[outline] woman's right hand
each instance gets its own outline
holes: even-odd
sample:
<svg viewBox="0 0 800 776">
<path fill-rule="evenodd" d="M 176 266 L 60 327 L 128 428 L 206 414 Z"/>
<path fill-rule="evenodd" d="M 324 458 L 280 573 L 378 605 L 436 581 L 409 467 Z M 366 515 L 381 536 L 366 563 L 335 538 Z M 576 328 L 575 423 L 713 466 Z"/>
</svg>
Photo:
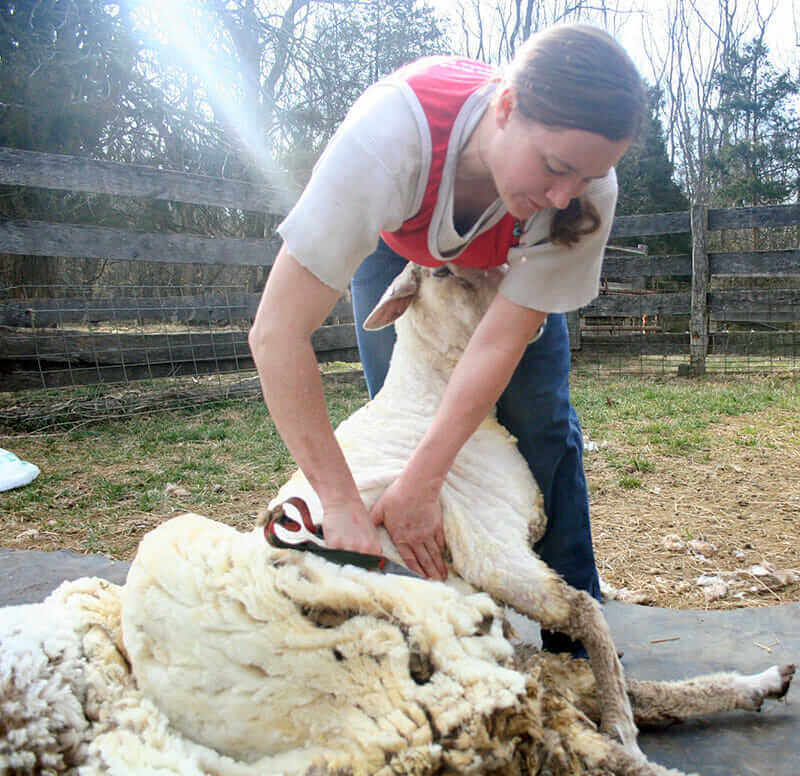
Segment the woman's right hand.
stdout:
<svg viewBox="0 0 800 776">
<path fill-rule="evenodd" d="M 374 555 L 382 554 L 380 539 L 377 531 L 363 502 L 359 498 L 358 502 L 324 504 L 323 523 L 323 531 L 326 545 L 333 549 L 344 549 Z"/>
</svg>

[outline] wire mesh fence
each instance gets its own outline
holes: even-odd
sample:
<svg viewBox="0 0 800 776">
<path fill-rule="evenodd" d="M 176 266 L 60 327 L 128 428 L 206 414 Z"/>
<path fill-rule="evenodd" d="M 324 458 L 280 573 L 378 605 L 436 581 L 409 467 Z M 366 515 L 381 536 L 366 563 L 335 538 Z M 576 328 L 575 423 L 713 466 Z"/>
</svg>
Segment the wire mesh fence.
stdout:
<svg viewBox="0 0 800 776">
<path fill-rule="evenodd" d="M 247 337 L 260 295 L 235 285 L 188 285 L 178 286 L 11 286 L 0 289 L 0 430 L 33 432 L 64 429 L 80 424 L 157 411 L 184 409 L 224 401 L 251 399 L 261 395 Z M 347 321 L 346 304 L 340 304 L 315 338 L 320 362 L 337 362 L 340 375 L 326 380 L 357 380 L 349 365 L 355 356 L 353 327 Z"/>
<path fill-rule="evenodd" d="M 177 409 L 219 400 L 255 396 L 259 391 L 247 342 L 247 332 L 254 308 L 254 296 L 235 286 L 137 286 L 106 287 L 16 286 L 0 289 L 3 314 L 2 338 L 0 423 L 9 428 L 36 430 L 116 417 L 157 409 Z"/>
<path fill-rule="evenodd" d="M 0 427 L 10 431 L 44 431 L 147 412 L 183 409 L 216 402 L 257 398 L 261 390 L 246 337 L 260 297 L 240 286 L 187 284 L 180 286 L 12 286 L 0 289 Z M 606 283 L 599 299 L 624 295 L 625 315 L 583 314 L 573 324 L 573 369 L 576 375 L 614 376 L 619 375 L 670 376 L 688 374 L 690 316 L 673 314 L 669 303 L 654 307 L 654 300 L 685 295 L 687 282 L 662 280 L 650 290 Z M 764 372 L 800 372 L 800 315 L 781 301 L 779 288 L 760 298 L 758 311 L 748 316 L 738 312 L 728 315 L 719 295 L 710 329 L 706 373 L 719 375 Z M 340 309 L 316 341 L 320 362 L 340 359 L 350 381 L 358 367 L 352 326 Z M 739 298 L 731 309 L 741 310 Z"/>
</svg>

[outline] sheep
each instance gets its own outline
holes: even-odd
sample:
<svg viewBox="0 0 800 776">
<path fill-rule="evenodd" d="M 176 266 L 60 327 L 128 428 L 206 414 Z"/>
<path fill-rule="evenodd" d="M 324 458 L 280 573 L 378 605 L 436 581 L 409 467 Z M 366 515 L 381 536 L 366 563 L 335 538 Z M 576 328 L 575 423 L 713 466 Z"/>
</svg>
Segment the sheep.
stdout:
<svg viewBox="0 0 800 776">
<path fill-rule="evenodd" d="M 505 630 L 504 610 L 485 593 L 459 590 L 449 585 L 336 566 L 317 556 L 269 547 L 261 530 L 242 532 L 199 515 L 183 515 L 165 522 L 143 538 L 123 588 L 95 578 L 65 583 L 41 604 L 0 609 L 0 773 L 163 774 L 216 774 L 220 776 L 283 774 L 287 776 L 494 773 L 509 776 L 545 772 L 558 776 L 607 773 L 649 776 L 677 773 L 637 759 L 594 727 L 600 715 L 592 672 L 586 662 L 513 647 Z M 674 683 L 628 682 L 637 721 L 666 721 L 733 708 L 758 709 L 766 698 L 785 695 L 794 667 L 773 668 L 751 677 L 727 674 Z"/>
<path fill-rule="evenodd" d="M 483 590 L 549 629 L 565 632 L 585 644 L 603 701 L 602 730 L 619 740 L 633 756 L 641 757 L 621 667 L 609 629 L 598 603 L 584 592 L 570 587 L 532 552 L 532 546 L 544 533 L 546 522 L 541 494 L 513 438 L 491 414 L 460 451 L 441 491 L 444 531 L 453 573 L 477 589 Z M 400 473 L 433 418 L 449 378 L 470 337 L 497 292 L 503 269 L 477 270 L 452 266 L 432 270 L 409 263 L 390 286 L 365 323 L 365 328 L 378 328 L 395 323 L 397 339 L 385 383 L 374 399 L 339 426 L 336 434 L 366 506 L 371 507 L 383 491 Z M 316 522 L 321 522 L 321 503 L 300 471 L 281 488 L 269 507 L 275 511 L 292 496 L 304 498 Z M 397 556 L 384 530 L 382 540 L 386 554 Z"/>
<path fill-rule="evenodd" d="M 9 608 L 0 617 L 0 709 L 12 723 L 0 744 L 0 771 L 105 773 L 334 774 L 532 773 L 574 774 L 606 772 L 644 775 L 675 773 L 647 761 L 636 746 L 634 719 L 655 722 L 734 708 L 757 709 L 765 699 L 785 695 L 795 667 L 773 667 L 756 676 L 720 675 L 674 684 L 625 682 L 608 629 L 598 604 L 563 584 L 529 549 L 545 526 L 541 497 L 510 435 L 490 416 L 458 456 L 441 496 L 453 572 L 446 584 L 335 566 L 316 556 L 268 546 L 261 526 L 245 534 L 195 514 L 167 520 L 143 539 L 123 588 L 92 579 L 66 583 L 41 605 Z M 384 390 L 336 431 L 368 507 L 396 476 L 430 418 L 460 351 L 500 283 L 498 274 L 433 272 L 411 267 L 397 279 L 370 319 L 370 326 L 397 319 L 398 343 Z M 503 600 L 551 627 L 567 630 L 587 643 L 593 663 L 515 650 L 505 630 Z M 290 496 L 302 496 L 319 518 L 320 502 L 299 472 L 284 485 L 269 505 L 273 515 Z M 509 524 L 501 537 L 491 536 L 500 514 Z M 57 623 L 58 646 L 42 623 Z M 503 478 L 486 475 L 487 465 L 498 466 Z M 431 318 L 445 301 L 449 310 L 439 320 Z M 398 558 L 385 534 L 385 551 Z M 426 335 L 434 322 L 437 337 Z M 420 363 L 419 352 L 433 354 Z"/>
</svg>

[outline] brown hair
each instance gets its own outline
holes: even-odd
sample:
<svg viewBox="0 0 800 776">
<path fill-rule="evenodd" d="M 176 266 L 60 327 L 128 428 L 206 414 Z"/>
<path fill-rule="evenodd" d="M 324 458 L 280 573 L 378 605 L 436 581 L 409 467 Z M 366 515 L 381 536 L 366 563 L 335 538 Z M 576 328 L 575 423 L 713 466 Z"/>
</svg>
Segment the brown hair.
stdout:
<svg viewBox="0 0 800 776">
<path fill-rule="evenodd" d="M 606 32 L 596 27 L 570 24 L 554 26 L 533 35 L 518 51 L 508 71 L 508 81 L 513 90 L 520 113 L 526 118 L 554 128 L 577 129 L 599 134 L 612 141 L 635 139 L 642 125 L 647 99 L 643 81 L 630 57 L 618 42 Z M 557 211 L 552 223 L 550 237 L 553 242 L 569 246 L 600 227 L 600 217 L 591 202 L 583 197 L 572 200 L 565 209 Z"/>
</svg>

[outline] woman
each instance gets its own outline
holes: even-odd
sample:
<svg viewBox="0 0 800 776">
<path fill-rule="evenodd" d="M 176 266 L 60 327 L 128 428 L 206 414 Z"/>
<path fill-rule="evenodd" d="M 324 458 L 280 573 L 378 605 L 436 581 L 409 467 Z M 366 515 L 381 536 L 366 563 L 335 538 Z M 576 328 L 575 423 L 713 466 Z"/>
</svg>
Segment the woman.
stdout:
<svg viewBox="0 0 800 776">
<path fill-rule="evenodd" d="M 646 100 L 641 79 L 626 52 L 603 30 L 567 24 L 534 35 L 519 52 L 505 77 L 483 64 L 453 57 L 424 58 L 372 87 L 357 101 L 320 159 L 300 200 L 278 230 L 284 241 L 270 274 L 249 339 L 270 413 L 294 458 L 323 502 L 324 532 L 329 546 L 379 553 L 376 525 L 384 525 L 409 568 L 438 580 L 446 576 L 441 510 L 438 499 L 441 484 L 461 447 L 496 403 L 499 418 L 514 435 L 544 495 L 549 528 L 535 551 L 571 584 L 601 598 L 592 547 L 580 425 L 568 398 L 569 346 L 563 312 L 585 305 L 597 294 L 603 251 L 613 219 L 617 188 L 614 167 L 638 131 Z M 321 324 L 351 278 L 360 350 L 371 396 L 381 387 L 394 339 L 391 330 L 367 334 L 359 326 L 407 259 L 433 267 L 449 261 L 483 267 L 508 263 L 512 267 L 453 374 L 436 417 L 402 473 L 368 514 L 331 430 L 310 334 Z M 556 634 L 543 634 L 546 649 L 573 649 Z"/>
</svg>

